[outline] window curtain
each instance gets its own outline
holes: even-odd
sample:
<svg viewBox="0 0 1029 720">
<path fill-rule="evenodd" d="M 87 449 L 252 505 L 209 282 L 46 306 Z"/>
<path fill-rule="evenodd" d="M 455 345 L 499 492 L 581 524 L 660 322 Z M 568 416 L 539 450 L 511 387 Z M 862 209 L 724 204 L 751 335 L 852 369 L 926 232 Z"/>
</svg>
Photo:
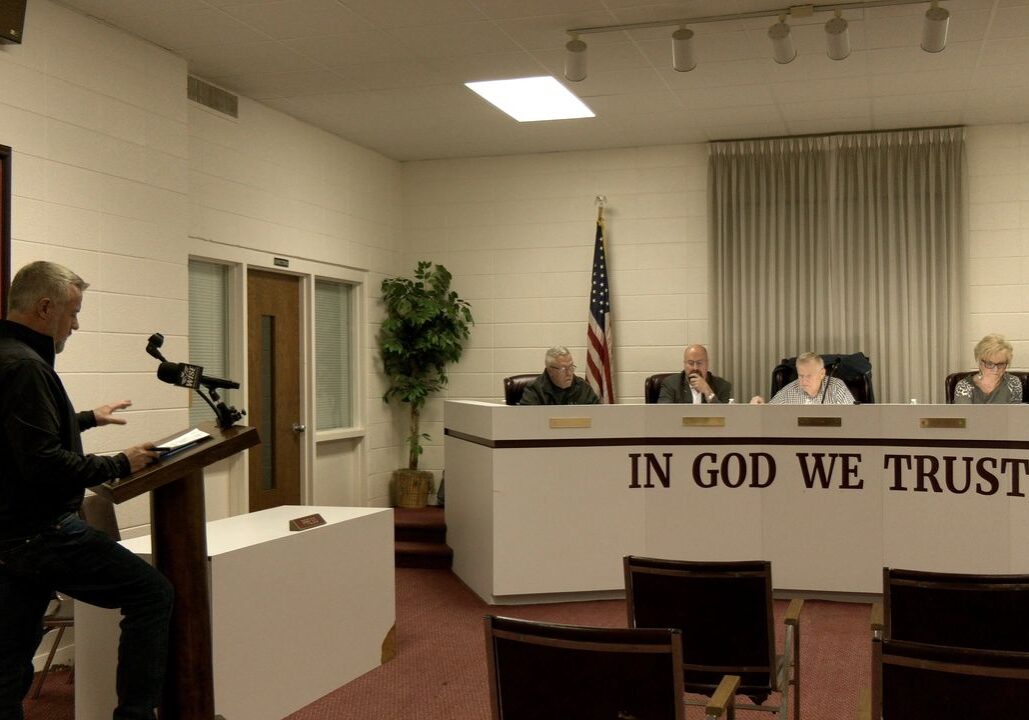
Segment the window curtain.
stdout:
<svg viewBox="0 0 1029 720">
<path fill-rule="evenodd" d="M 733 382 L 739 399 L 769 392 L 771 371 L 780 359 L 808 350 L 820 353 L 865 352 L 871 360 L 877 402 L 942 402 L 944 375 L 965 365 L 959 359 L 966 229 L 964 139 L 961 127 L 877 133 L 711 143 L 709 162 L 709 227 L 712 256 L 712 316 L 717 372 Z"/>
</svg>

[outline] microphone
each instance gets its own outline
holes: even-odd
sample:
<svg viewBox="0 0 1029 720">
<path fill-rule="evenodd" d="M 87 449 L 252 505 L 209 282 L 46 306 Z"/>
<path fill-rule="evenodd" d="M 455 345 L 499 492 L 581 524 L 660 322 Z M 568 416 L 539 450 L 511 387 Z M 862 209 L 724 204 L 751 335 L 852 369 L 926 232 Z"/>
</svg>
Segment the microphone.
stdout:
<svg viewBox="0 0 1029 720">
<path fill-rule="evenodd" d="M 158 333 L 153 333 L 148 339 L 146 350 L 148 354 L 162 362 L 166 362 L 166 358 L 162 354 L 159 349 L 164 344 L 164 338 L 162 334 Z"/>
<path fill-rule="evenodd" d="M 202 385 L 210 389 L 238 389 L 240 386 L 238 382 L 203 375 L 203 366 L 164 361 L 158 366 L 157 377 L 164 382 L 181 387 L 195 389 Z"/>
</svg>

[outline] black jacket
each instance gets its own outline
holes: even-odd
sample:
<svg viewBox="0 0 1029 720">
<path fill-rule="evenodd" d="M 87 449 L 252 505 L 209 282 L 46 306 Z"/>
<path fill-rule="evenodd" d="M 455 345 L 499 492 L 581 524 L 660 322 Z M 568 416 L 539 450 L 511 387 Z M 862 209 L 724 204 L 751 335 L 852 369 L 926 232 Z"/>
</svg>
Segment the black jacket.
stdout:
<svg viewBox="0 0 1029 720">
<path fill-rule="evenodd" d="M 83 455 L 80 432 L 97 425 L 92 411 L 77 414 L 54 368 L 55 351 L 52 339 L 18 323 L 0 320 L 0 540 L 34 535 L 66 513 L 78 511 L 86 488 L 130 474 L 128 459 L 121 453 L 114 456 Z"/>
<path fill-rule="evenodd" d="M 550 379 L 545 369 L 540 376 L 525 387 L 519 405 L 576 405 L 599 404 L 600 400 L 592 388 L 583 378 L 576 376 L 570 386 L 565 389 L 558 388 Z"/>
</svg>

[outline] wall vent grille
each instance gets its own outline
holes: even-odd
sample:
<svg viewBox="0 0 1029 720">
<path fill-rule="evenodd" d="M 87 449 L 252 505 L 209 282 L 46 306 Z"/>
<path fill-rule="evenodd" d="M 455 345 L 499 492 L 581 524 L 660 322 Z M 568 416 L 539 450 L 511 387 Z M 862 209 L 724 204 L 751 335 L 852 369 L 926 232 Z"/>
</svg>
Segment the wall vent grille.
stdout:
<svg viewBox="0 0 1029 720">
<path fill-rule="evenodd" d="M 238 97 L 231 93 L 193 76 L 188 76 L 187 85 L 187 97 L 193 101 L 234 118 L 238 118 Z"/>
</svg>

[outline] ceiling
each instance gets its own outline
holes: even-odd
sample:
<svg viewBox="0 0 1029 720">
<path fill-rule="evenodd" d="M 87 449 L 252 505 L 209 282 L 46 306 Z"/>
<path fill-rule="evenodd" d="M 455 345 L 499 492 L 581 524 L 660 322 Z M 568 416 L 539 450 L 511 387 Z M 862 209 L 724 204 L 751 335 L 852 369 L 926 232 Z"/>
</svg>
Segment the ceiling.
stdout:
<svg viewBox="0 0 1029 720">
<path fill-rule="evenodd" d="M 928 4 L 847 11 L 852 52 L 848 59 L 833 62 L 825 55 L 824 13 L 790 20 L 799 57 L 786 66 L 774 63 L 766 33 L 772 18 L 693 25 L 698 67 L 683 74 L 671 69 L 671 27 L 587 35 L 589 75 L 582 83 L 565 83 L 594 110 L 597 118 L 518 124 L 463 87 L 463 82 L 551 74 L 562 79 L 567 28 L 639 22 L 783 8 L 790 0 L 362 0 L 60 0 L 63 4 L 167 48 L 187 60 L 190 73 L 399 161 L 701 142 L 709 140 L 954 124 L 990 124 L 1029 121 L 1029 0 L 945 0 L 940 4 L 951 12 L 948 46 L 934 55 L 920 50 L 922 18 Z"/>
</svg>

